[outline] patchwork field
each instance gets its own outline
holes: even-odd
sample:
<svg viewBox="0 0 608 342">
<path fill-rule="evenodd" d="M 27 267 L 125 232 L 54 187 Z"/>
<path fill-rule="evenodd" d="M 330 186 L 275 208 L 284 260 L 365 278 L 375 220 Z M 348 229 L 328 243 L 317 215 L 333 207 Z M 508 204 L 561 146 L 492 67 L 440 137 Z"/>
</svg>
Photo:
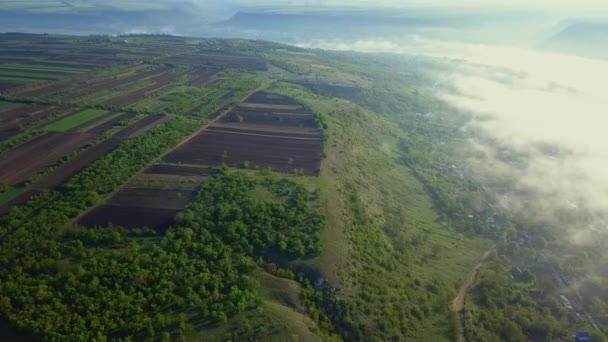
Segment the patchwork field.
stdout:
<svg viewBox="0 0 608 342">
<path fill-rule="evenodd" d="M 28 179 L 36 173 L 53 164 L 59 159 L 67 155 L 77 149 L 85 145 L 95 138 L 93 135 L 80 133 L 66 133 L 50 132 L 39 137 L 7 153 L 0 156 L 0 170 L 3 170 L 0 179 L 0 184 L 16 185 Z"/>
<path fill-rule="evenodd" d="M 424 77 L 414 72 L 420 61 L 409 65 L 412 77 L 400 78 L 390 59 L 377 65 L 352 53 L 296 49 L 255 41 L 187 38 L 165 35 L 69 36 L 0 34 L 0 292 L 0 335 L 7 340 L 49 340 L 258 340 L 457 341 L 458 330 L 448 304 L 491 242 L 469 236 L 487 230 L 479 211 L 470 211 L 469 203 L 485 203 L 487 199 L 472 179 L 436 172 L 437 161 L 458 163 L 448 147 L 461 142 L 459 116 L 404 82 L 417 82 Z M 432 115 L 422 120 L 407 110 L 413 103 Z M 61 8 L 80 0 L 52 2 Z M 40 9 L 34 0 L 23 5 Z M 485 315 L 480 311 L 467 311 L 467 315 Z M 565 333 L 548 336 L 566 340 Z M 476 188 L 475 197 L 462 196 Z M 597 296 L 594 288 L 582 287 Z M 99 6 L 114 6 L 98 0 Z"/>
<path fill-rule="evenodd" d="M 175 210 L 158 208 L 124 207 L 122 206 L 104 205 L 99 207 L 77 222 L 84 227 L 106 227 L 111 225 L 120 227 L 131 228 L 140 228 L 147 227 L 161 232 L 168 228 L 173 222 L 175 216 L 180 210 Z"/>
<path fill-rule="evenodd" d="M 29 127 L 39 125 L 49 120 L 54 116 L 64 112 L 69 113 L 65 108 L 58 106 L 34 105 L 18 104 L 14 104 L 0 110 L 0 141 L 6 140 L 18 135 L 23 132 Z"/>
<path fill-rule="evenodd" d="M 267 66 L 264 60 L 252 57 L 242 55 L 221 53 L 221 51 L 207 50 L 203 50 L 196 53 L 188 54 L 182 54 L 169 57 L 163 60 L 165 63 L 178 64 L 188 64 L 197 66 L 214 67 L 225 67 L 237 69 L 241 69 L 251 71 L 267 71 Z"/>
<path fill-rule="evenodd" d="M 53 123 L 45 128 L 47 131 L 64 132 L 88 122 L 103 115 L 108 113 L 110 111 L 104 110 L 94 109 L 90 109 L 84 111 L 60 120 Z"/>
<path fill-rule="evenodd" d="M 165 157 L 165 162 L 176 164 L 209 165 L 214 166 L 225 164 L 235 167 L 257 169 L 270 169 L 281 172 L 314 175 L 318 173 L 323 152 L 323 134 L 316 121 L 314 115 L 301 109 L 277 110 L 272 106 L 287 105 L 301 107 L 298 103 L 289 98 L 258 92 L 247 98 L 244 102 L 257 105 L 255 109 L 240 107 L 236 107 L 206 130 L 175 151 Z"/>
<path fill-rule="evenodd" d="M 112 225 L 129 228 L 146 227 L 162 232 L 171 225 L 176 214 L 188 206 L 195 196 L 195 191 L 214 171 L 211 167 L 226 164 L 237 167 L 261 169 L 266 168 L 281 172 L 313 175 L 318 172 L 323 149 L 323 135 L 313 115 L 304 111 L 298 103 L 288 98 L 260 92 L 247 98 L 247 103 L 256 105 L 255 110 L 238 106 L 229 111 L 200 133 L 163 157 L 164 164 L 152 165 L 126 184 L 124 188 L 111 196 L 105 203 L 78 220 L 79 224 L 88 227 L 95 227 Z M 281 111 L 263 108 L 278 105 L 287 105 L 299 108 Z M 150 116 L 139 122 L 153 124 L 163 117 Z M 126 133 L 120 132 L 116 137 L 124 137 Z"/>
<path fill-rule="evenodd" d="M 103 227 L 111 225 L 129 228 L 136 228 L 147 227 L 161 232 L 165 230 L 172 224 L 176 214 L 184 209 L 194 198 L 196 194 L 195 188 L 200 182 L 181 187 L 175 183 L 180 181 L 174 175 L 172 179 L 163 179 L 164 183 L 158 187 L 154 182 L 145 182 L 146 174 L 139 176 L 124 188 L 112 195 L 105 204 L 98 207 L 80 219 L 78 223 L 86 227 Z"/>
<path fill-rule="evenodd" d="M 159 116 L 148 116 L 119 130 L 110 138 L 90 146 L 93 141 L 115 127 L 120 127 L 122 123 L 135 118 L 136 114 L 132 113 L 119 114 L 107 114 L 112 117 L 104 122 L 100 120 L 109 111 L 101 110 L 86 110 L 62 119 L 46 127 L 48 132 L 27 142 L 0 156 L 0 184 L 19 185 L 48 168 L 53 167 L 51 171 L 44 174 L 19 195 L 4 204 L 0 210 L 0 215 L 6 214 L 12 207 L 23 205 L 35 194 L 58 188 L 70 178 L 116 148 L 127 139 L 141 135 L 166 121 L 167 117 Z M 85 147 L 89 147 L 85 151 L 57 165 L 60 160 L 64 159 L 73 152 Z M 34 106 L 16 106 L 24 110 Z M 3 108 L 3 110 L 18 110 L 14 108 Z"/>
</svg>

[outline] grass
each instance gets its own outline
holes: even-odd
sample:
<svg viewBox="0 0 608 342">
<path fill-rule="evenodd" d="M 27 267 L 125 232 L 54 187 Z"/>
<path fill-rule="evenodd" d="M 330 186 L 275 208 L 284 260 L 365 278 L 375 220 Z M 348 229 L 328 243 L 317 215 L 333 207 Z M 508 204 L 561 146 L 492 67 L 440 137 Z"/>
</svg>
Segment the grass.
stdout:
<svg viewBox="0 0 608 342">
<path fill-rule="evenodd" d="M 106 110 L 90 109 L 77 114 L 76 114 L 53 123 L 44 129 L 48 131 L 63 132 L 75 127 L 109 112 Z"/>
<path fill-rule="evenodd" d="M 252 190 L 251 195 L 257 200 L 263 202 L 275 202 L 279 201 L 273 193 L 266 188 L 258 185 Z"/>
<path fill-rule="evenodd" d="M 90 120 L 91 122 L 85 126 L 81 128 L 80 127 L 78 131 L 85 132 L 96 127 L 101 125 L 115 118 L 124 113 L 112 113 L 114 114 L 107 115 L 101 119 L 99 120 Z"/>
<path fill-rule="evenodd" d="M 0 205 L 4 205 L 18 196 L 26 190 L 25 188 L 9 188 L 3 192 L 0 193 Z"/>
<path fill-rule="evenodd" d="M 259 308 L 244 313 L 231 319 L 225 324 L 215 327 L 211 327 L 201 330 L 198 337 L 207 341 L 222 341 L 231 340 L 230 334 L 238 333 L 238 340 L 260 340 L 260 337 L 256 336 L 254 331 L 265 331 L 262 341 L 321 341 L 322 339 L 313 332 L 316 328 L 315 323 L 301 312 L 300 302 L 301 288 L 300 284 L 294 281 L 277 277 L 260 269 L 254 273 L 254 277 L 260 284 L 260 290 L 263 300 Z"/>
<path fill-rule="evenodd" d="M 340 301 L 351 305 L 351 319 L 363 323 L 367 336 L 371 334 L 381 339 L 432 341 L 449 341 L 454 338 L 451 331 L 449 304 L 461 283 L 491 243 L 485 240 L 464 238 L 448 224 L 441 221 L 430 197 L 423 186 L 399 159 L 399 142 L 403 134 L 399 127 L 362 108 L 347 101 L 323 98 L 312 94 L 300 88 L 281 84 L 270 90 L 295 97 L 310 107 L 314 112 L 324 114 L 330 127 L 326 130 L 325 152 L 328 157 L 323 161 L 321 175 L 318 181 L 321 192 L 321 201 L 328 220 L 327 228 L 323 233 L 324 254 L 311 262 L 332 283 L 343 291 Z"/>
</svg>

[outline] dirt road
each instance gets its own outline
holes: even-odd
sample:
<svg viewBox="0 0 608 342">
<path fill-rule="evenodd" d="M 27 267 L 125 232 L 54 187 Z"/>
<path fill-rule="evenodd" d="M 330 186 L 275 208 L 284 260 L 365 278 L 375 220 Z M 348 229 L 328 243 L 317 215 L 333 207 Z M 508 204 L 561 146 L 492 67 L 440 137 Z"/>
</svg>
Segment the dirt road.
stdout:
<svg viewBox="0 0 608 342">
<path fill-rule="evenodd" d="M 460 342 L 465 342 L 463 317 L 462 316 L 464 308 L 466 295 L 471 286 L 473 285 L 477 277 L 479 270 L 484 263 L 488 258 L 494 249 L 494 246 L 484 254 L 479 262 L 471 271 L 468 275 L 465 281 L 460 288 L 457 295 L 452 303 L 452 310 L 458 314 L 459 320 L 460 330 L 460 334 L 458 340 Z"/>
</svg>

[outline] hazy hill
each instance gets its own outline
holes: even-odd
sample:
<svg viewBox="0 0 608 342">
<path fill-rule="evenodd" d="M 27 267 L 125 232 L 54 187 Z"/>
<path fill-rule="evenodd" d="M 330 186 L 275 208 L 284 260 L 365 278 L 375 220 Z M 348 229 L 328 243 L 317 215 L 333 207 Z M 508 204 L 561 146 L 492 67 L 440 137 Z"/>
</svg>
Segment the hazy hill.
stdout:
<svg viewBox="0 0 608 342">
<path fill-rule="evenodd" d="M 553 49 L 557 49 L 563 52 L 593 57 L 608 58 L 608 22 L 576 22 L 567 24 L 547 41 L 547 46 Z"/>
</svg>

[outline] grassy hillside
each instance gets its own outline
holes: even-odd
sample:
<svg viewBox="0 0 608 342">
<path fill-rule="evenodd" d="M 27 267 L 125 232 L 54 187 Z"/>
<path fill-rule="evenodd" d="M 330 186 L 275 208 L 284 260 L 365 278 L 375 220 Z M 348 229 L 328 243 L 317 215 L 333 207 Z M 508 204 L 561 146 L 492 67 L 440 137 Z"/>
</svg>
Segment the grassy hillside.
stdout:
<svg viewBox="0 0 608 342">
<path fill-rule="evenodd" d="M 11 136 L 0 144 L 0 157 L 18 158 L 20 150 L 36 159 L 47 158 L 25 183 L 2 186 L 0 204 L 16 198 L 18 207 L 0 219 L 0 265 L 0 320 L 28 336 L 42 338 L 167 340 L 382 341 L 454 341 L 460 327 L 450 305 L 471 271 L 498 238 L 499 227 L 487 221 L 508 223 L 491 205 L 492 196 L 471 176 L 466 136 L 461 128 L 471 117 L 448 106 L 427 89 L 434 83 L 428 73 L 441 69 L 429 61 L 299 49 L 271 43 L 243 41 L 201 40 L 195 46 L 178 37 L 139 36 L 136 48 L 115 38 L 87 41 L 87 51 L 68 37 L 61 38 L 85 59 L 98 53 L 96 44 L 132 57 L 127 61 L 102 63 L 86 77 L 12 88 L 0 108 L 10 118 L 0 123 Z M 483 293 L 503 292 L 527 305 L 524 311 L 536 320 L 543 311 L 522 293 L 528 284 L 508 284 L 508 263 L 492 270 L 505 282 L 487 282 L 493 273 L 484 270 L 467 303 L 467 336 L 505 336 L 480 327 L 514 323 L 506 314 L 493 321 L 482 312 L 516 312 L 508 301 L 497 301 L 502 309 L 483 304 Z M 97 135 L 96 139 L 66 156 L 48 157 L 43 139 Z M 156 230 L 138 226 L 122 227 L 104 219 L 115 212 L 123 213 L 127 223 L 168 212 L 168 221 Z M 307 172 L 294 166 L 299 157 L 312 166 Z M 503 254 L 516 239 L 516 235 L 496 249 Z M 98 210 L 103 213 L 87 224 L 85 218 Z M 58 183 L 42 188 L 47 175 Z M 173 63 L 164 58 L 175 53 L 182 56 Z M 301 158 L 308 146 L 314 146 L 313 152 Z M 68 315 L 72 319 L 61 325 L 59 318 Z M 59 60 L 63 52 L 59 49 L 53 50 Z"/>
<path fill-rule="evenodd" d="M 354 337 L 377 336 L 379 340 L 392 339 L 451 340 L 449 304 L 457 288 L 490 244 L 487 240 L 465 238 L 446 223 L 441 221 L 429 195 L 407 166 L 400 160 L 399 143 L 404 134 L 399 127 L 348 101 L 321 97 L 296 87 L 278 83 L 272 90 L 294 97 L 325 117 L 328 123 L 325 161 L 319 181 L 322 188 L 322 198 L 326 206 L 329 223 L 324 235 L 324 254 L 312 264 L 321 270 L 333 297 L 340 298 L 339 305 L 346 311 L 336 320 L 361 335 Z"/>
</svg>

